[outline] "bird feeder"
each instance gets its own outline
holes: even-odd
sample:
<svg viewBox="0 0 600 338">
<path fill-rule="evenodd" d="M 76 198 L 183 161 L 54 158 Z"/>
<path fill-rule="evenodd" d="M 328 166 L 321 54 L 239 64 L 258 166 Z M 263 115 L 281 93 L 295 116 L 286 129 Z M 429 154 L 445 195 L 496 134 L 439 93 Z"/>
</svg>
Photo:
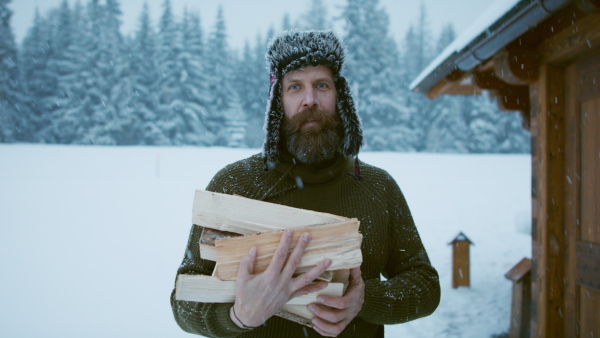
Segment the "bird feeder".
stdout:
<svg viewBox="0 0 600 338">
<path fill-rule="evenodd" d="M 467 236 L 460 232 L 448 245 L 452 245 L 453 257 L 453 266 L 452 287 L 457 288 L 460 286 L 470 287 L 470 253 L 469 255 L 470 245 L 475 245 Z"/>
<path fill-rule="evenodd" d="M 531 270 L 532 264 L 531 260 L 527 258 L 524 258 L 505 274 L 505 277 L 513 282 L 512 291 L 511 318 L 510 322 L 509 337 L 530 337 L 530 322 L 531 300 Z"/>
</svg>

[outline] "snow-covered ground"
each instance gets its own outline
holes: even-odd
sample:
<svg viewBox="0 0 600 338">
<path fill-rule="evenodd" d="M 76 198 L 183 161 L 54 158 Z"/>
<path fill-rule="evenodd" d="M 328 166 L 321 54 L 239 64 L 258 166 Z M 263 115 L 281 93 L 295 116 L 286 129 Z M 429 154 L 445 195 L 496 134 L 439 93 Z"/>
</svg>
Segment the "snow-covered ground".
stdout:
<svg viewBox="0 0 600 338">
<path fill-rule="evenodd" d="M 0 337 L 183 337 L 190 336 L 178 328 L 172 317 L 169 300 L 177 268 L 183 256 L 189 230 L 194 188 L 204 188 L 214 173 L 226 164 L 254 153 L 259 150 L 216 148 L 106 147 L 29 145 L 0 145 Z M 406 196 L 431 259 L 441 276 L 442 302 L 433 316 L 405 324 L 385 327 L 387 337 L 486 337 L 508 331 L 511 285 L 503 274 L 521 259 L 531 255 L 530 215 L 530 157 L 526 155 L 456 155 L 388 153 L 362 153 L 360 159 L 388 170 L 396 179 Z M 451 248 L 448 244 L 462 230 L 475 244 L 471 249 L 471 288 L 451 289 Z"/>
</svg>

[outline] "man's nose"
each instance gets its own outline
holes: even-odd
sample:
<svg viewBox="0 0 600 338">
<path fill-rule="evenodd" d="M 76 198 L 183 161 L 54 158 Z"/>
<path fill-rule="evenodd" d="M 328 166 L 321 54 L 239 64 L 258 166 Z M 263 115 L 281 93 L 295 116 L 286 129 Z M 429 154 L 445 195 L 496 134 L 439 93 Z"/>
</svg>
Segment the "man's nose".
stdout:
<svg viewBox="0 0 600 338">
<path fill-rule="evenodd" d="M 305 91 L 304 96 L 303 105 L 306 109 L 307 108 L 317 105 L 318 102 L 314 88 L 309 88 Z"/>
</svg>

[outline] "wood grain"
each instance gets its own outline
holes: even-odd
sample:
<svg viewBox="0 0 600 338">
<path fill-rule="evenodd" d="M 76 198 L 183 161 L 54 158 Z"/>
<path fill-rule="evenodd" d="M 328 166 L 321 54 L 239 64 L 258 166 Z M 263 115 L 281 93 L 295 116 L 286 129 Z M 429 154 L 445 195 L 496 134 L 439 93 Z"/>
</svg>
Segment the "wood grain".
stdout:
<svg viewBox="0 0 600 338">
<path fill-rule="evenodd" d="M 357 219 L 337 223 L 318 225 L 294 229 L 293 237 L 289 252 L 293 250 L 301 234 L 307 231 L 311 236 L 311 240 L 307 246 L 297 269 L 297 273 L 302 273 L 317 265 L 321 261 L 326 258 L 330 258 L 332 263 L 328 270 L 348 269 L 360 266 L 362 262 L 361 244 L 362 236 L 358 231 L 359 223 Z M 235 279 L 241 258 L 248 253 L 252 245 L 258 248 L 257 257 L 254 267 L 254 273 L 259 273 L 266 270 L 274 254 L 283 232 L 279 231 L 240 237 L 216 240 L 215 245 L 217 252 L 217 276 L 224 280 Z"/>
</svg>

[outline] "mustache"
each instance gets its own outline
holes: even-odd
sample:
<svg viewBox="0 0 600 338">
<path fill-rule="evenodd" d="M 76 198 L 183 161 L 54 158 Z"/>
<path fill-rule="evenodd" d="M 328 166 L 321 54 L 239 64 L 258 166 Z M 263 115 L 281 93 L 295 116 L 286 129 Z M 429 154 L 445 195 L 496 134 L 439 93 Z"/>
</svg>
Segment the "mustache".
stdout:
<svg viewBox="0 0 600 338">
<path fill-rule="evenodd" d="M 290 118 L 285 117 L 285 127 L 288 132 L 297 132 L 301 131 L 302 126 L 308 122 L 315 121 L 320 122 L 324 126 L 337 126 L 340 121 L 337 113 L 335 114 L 329 114 L 322 110 L 316 107 L 310 107 L 299 112 L 295 115 Z"/>
</svg>

